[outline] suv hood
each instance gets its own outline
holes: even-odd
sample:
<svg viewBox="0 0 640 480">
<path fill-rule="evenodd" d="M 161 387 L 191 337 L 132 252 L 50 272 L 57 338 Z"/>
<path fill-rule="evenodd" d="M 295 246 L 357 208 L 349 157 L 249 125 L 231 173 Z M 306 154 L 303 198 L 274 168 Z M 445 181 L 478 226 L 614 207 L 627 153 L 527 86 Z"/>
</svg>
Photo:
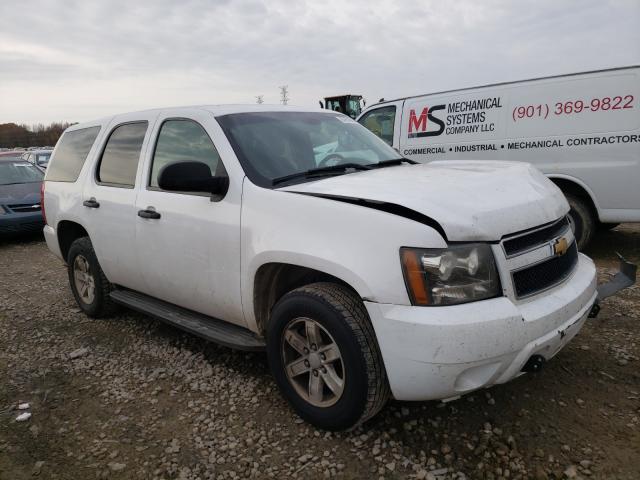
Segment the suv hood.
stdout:
<svg viewBox="0 0 640 480">
<path fill-rule="evenodd" d="M 535 227 L 558 219 L 568 212 L 569 206 L 561 191 L 541 173 L 529 164 L 520 162 L 488 161 L 440 161 L 427 164 L 405 165 L 364 171 L 281 188 L 280 190 L 332 198 L 336 200 L 360 200 L 371 201 L 373 207 L 381 202 L 397 205 L 431 218 L 441 226 L 448 241 L 496 241 L 509 234 Z M 366 206 L 366 201 L 357 203 Z"/>
</svg>

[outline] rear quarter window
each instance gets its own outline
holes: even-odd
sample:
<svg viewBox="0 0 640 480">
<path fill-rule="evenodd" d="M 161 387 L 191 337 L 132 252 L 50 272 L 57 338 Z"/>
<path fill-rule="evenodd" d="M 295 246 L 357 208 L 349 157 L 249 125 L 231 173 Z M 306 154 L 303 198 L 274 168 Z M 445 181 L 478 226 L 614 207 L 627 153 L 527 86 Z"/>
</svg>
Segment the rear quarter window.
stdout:
<svg viewBox="0 0 640 480">
<path fill-rule="evenodd" d="M 45 180 L 49 181 L 72 182 L 76 181 L 87 157 L 95 141 L 100 130 L 99 126 L 65 132 L 61 138 L 46 174 Z"/>
</svg>

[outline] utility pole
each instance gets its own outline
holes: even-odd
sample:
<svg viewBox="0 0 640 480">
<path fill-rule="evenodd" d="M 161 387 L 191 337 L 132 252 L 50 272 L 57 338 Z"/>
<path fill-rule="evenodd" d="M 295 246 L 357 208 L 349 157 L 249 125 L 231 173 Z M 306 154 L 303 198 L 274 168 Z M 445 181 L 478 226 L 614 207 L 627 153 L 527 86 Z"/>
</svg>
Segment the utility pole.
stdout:
<svg viewBox="0 0 640 480">
<path fill-rule="evenodd" d="M 288 85 L 282 85 L 284 86 L 280 86 L 281 102 L 283 105 L 287 105 L 289 100 L 288 89 Z"/>
<path fill-rule="evenodd" d="M 255 97 L 256 99 L 256 103 L 258 104 L 262 104 L 264 103 L 263 96 L 264 95 L 259 95 Z"/>
</svg>

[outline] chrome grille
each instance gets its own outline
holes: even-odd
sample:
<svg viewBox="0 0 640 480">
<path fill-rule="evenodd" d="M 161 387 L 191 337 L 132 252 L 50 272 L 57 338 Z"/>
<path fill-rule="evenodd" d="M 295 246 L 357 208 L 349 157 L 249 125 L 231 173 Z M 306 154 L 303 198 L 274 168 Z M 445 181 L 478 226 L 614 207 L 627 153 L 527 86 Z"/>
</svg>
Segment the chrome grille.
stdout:
<svg viewBox="0 0 640 480">
<path fill-rule="evenodd" d="M 504 267 L 503 273 L 511 277 L 511 288 L 514 299 L 522 299 L 536 294 L 558 285 L 567 279 L 574 270 L 578 262 L 578 251 L 574 236 L 566 216 L 552 223 L 508 236 L 502 239 L 500 246 L 505 259 L 501 261 Z"/>
<path fill-rule="evenodd" d="M 554 256 L 547 260 L 522 269 L 517 271 L 512 272 L 513 283 L 516 295 L 520 299 L 550 288 L 560 283 L 570 275 L 577 263 L 578 259 L 578 253 L 575 240 L 564 255 Z"/>
<path fill-rule="evenodd" d="M 552 224 L 533 231 L 528 232 L 513 236 L 503 242 L 503 247 L 507 257 L 518 255 L 530 250 L 550 241 L 559 236 L 568 228 L 569 224 L 567 218 L 565 217 Z"/>
<path fill-rule="evenodd" d="M 40 204 L 31 203 L 29 204 L 18 204 L 8 205 L 8 208 L 12 211 L 17 213 L 30 212 L 40 211 L 42 209 L 41 208 Z"/>
</svg>

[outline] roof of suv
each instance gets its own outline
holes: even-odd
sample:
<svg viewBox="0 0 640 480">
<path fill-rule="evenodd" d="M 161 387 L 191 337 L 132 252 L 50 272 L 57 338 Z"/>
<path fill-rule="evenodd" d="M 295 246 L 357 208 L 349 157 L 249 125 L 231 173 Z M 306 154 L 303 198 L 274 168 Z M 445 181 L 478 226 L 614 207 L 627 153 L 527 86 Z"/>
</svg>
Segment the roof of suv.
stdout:
<svg viewBox="0 0 640 480">
<path fill-rule="evenodd" d="M 151 109 L 131 112 L 123 112 L 119 114 L 101 118 L 91 121 L 79 123 L 72 126 L 67 130 L 74 130 L 107 123 L 113 119 L 121 115 L 125 115 L 129 116 L 136 113 L 183 111 L 186 109 L 197 110 L 202 110 L 210 112 L 215 116 L 220 116 L 229 114 L 242 113 L 275 112 L 281 111 L 296 112 L 320 112 L 337 113 L 330 110 L 321 109 L 317 107 L 305 107 L 263 104 L 262 105 L 254 104 L 232 104 L 228 105 L 198 105 L 171 107 Z"/>
</svg>

